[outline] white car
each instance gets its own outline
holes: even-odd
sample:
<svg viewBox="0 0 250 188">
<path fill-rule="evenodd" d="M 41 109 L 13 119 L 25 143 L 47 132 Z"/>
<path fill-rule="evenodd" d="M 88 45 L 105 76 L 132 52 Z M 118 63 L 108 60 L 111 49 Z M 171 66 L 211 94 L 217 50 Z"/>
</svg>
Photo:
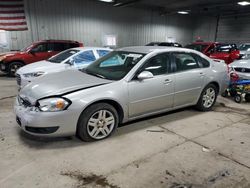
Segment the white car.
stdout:
<svg viewBox="0 0 250 188">
<path fill-rule="evenodd" d="M 229 63 L 230 72 L 236 72 L 239 77 L 239 79 L 244 80 L 250 80 L 250 54 L 246 54 L 244 59 L 237 60 L 230 64 Z"/>
<path fill-rule="evenodd" d="M 77 47 L 79 48 L 74 48 L 66 50 L 50 58 L 51 59 L 41 61 L 27 65 L 17 70 L 16 75 L 17 83 L 20 89 L 21 88 L 22 88 L 29 83 L 34 79 L 38 77 L 43 76 L 49 73 L 59 72 L 68 69 L 81 69 L 85 68 L 90 64 L 101 57 L 109 53 L 109 52 L 113 50 L 108 48 L 88 47 Z"/>
</svg>

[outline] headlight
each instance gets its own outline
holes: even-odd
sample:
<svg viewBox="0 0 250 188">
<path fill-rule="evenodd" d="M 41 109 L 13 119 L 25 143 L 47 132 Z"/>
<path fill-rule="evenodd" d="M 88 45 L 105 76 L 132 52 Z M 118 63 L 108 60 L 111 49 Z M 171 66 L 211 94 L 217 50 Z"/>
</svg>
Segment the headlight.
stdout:
<svg viewBox="0 0 250 188">
<path fill-rule="evenodd" d="M 60 97 L 56 98 L 51 98 L 43 99 L 38 101 L 39 104 L 38 107 L 40 110 L 40 111 L 45 112 L 54 112 L 66 110 L 71 103 L 71 101 L 67 99 L 63 98 L 59 98 Z"/>
<path fill-rule="evenodd" d="M 36 72 L 23 74 L 23 76 L 28 78 L 29 77 L 38 77 L 44 74 L 44 72 L 38 71 L 40 72 Z"/>
<path fill-rule="evenodd" d="M 6 57 L 6 55 L 0 57 L 0 61 L 3 61 Z"/>
</svg>

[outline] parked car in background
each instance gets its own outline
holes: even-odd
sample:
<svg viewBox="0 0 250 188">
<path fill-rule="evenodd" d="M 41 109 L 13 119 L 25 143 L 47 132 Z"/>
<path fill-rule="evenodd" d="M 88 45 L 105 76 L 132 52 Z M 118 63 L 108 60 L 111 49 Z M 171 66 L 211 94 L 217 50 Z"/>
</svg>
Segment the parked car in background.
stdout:
<svg viewBox="0 0 250 188">
<path fill-rule="evenodd" d="M 146 45 L 147 46 L 166 46 L 171 47 L 169 46 L 178 47 L 182 47 L 182 45 L 178 43 L 174 42 L 152 42 Z"/>
<path fill-rule="evenodd" d="M 42 41 L 38 41 L 19 51 L 13 51 L 5 53 L 1 53 L 0 56 L 0 70 L 6 73 L 10 76 L 14 76 L 17 70 L 24 65 L 43 60 L 47 59 L 56 54 L 60 52 L 70 48 L 79 47 L 83 46 L 83 44 L 75 41 L 61 40 L 44 40 Z"/>
<path fill-rule="evenodd" d="M 243 57 L 243 59 L 245 55 L 250 53 L 250 43 L 243 43 L 245 44 L 240 44 L 238 48 L 240 51 L 240 57 Z"/>
<path fill-rule="evenodd" d="M 227 67 L 225 63 L 215 62 L 203 54 L 193 50 L 181 48 L 141 46 L 142 47 L 129 47 L 116 50 L 91 64 L 85 69 L 81 71 L 73 70 L 68 70 L 37 78 L 32 83 L 21 89 L 16 101 L 15 108 L 16 118 L 18 123 L 23 130 L 31 134 L 36 135 L 62 136 L 77 134 L 83 141 L 91 141 L 103 139 L 111 135 L 119 124 L 140 118 L 176 109 L 194 105 L 201 111 L 210 111 L 216 101 L 216 96 L 227 88 L 228 78 Z"/>
<path fill-rule="evenodd" d="M 234 61 L 234 62 L 229 65 L 230 71 L 231 72 L 236 72 L 239 77 L 240 80 L 250 80 L 250 55 L 247 56 L 243 59 Z"/>
<path fill-rule="evenodd" d="M 67 69 L 81 69 L 85 68 L 91 63 L 103 56 L 107 54 L 112 50 L 107 48 L 89 47 L 81 47 L 77 48 L 72 48 L 64 51 L 52 57 L 47 60 L 45 60 L 37 62 L 24 66 L 17 70 L 16 75 L 17 83 L 20 88 L 24 87 L 26 85 L 36 78 L 49 73 L 58 72 Z"/>
<path fill-rule="evenodd" d="M 230 64 L 231 63 L 235 60 L 240 58 L 240 53 L 235 44 L 226 44 L 215 42 L 195 42 L 184 47 L 191 49 L 193 49 L 199 51 L 203 53 L 209 57 L 216 59 L 220 59 L 225 61 L 226 64 Z"/>
</svg>

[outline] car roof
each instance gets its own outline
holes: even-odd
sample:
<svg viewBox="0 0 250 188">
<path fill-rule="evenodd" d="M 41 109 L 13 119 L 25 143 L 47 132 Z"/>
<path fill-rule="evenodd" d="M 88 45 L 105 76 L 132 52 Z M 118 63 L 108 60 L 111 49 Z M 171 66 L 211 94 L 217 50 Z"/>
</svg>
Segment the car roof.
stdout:
<svg viewBox="0 0 250 188">
<path fill-rule="evenodd" d="M 221 44 L 218 42 L 194 42 L 190 44 L 202 44 L 206 45 L 217 44 Z"/>
<path fill-rule="evenodd" d="M 109 48 L 99 47 L 77 47 L 75 48 L 71 48 L 69 49 L 82 50 L 80 51 L 87 50 L 104 50 L 111 51 L 113 50 Z"/>
<path fill-rule="evenodd" d="M 68 40 L 58 40 L 54 39 L 51 39 L 47 40 L 43 40 L 37 41 L 34 43 L 48 42 L 59 42 L 72 43 L 80 43 L 78 41 Z"/>
<path fill-rule="evenodd" d="M 175 51 L 188 52 L 192 52 L 197 53 L 197 51 L 191 49 L 176 47 L 157 46 L 133 46 L 129 47 L 126 47 L 118 49 L 116 50 L 121 51 L 126 51 L 130 52 L 139 53 L 147 54 L 153 52 L 161 51 L 162 52 Z"/>
</svg>

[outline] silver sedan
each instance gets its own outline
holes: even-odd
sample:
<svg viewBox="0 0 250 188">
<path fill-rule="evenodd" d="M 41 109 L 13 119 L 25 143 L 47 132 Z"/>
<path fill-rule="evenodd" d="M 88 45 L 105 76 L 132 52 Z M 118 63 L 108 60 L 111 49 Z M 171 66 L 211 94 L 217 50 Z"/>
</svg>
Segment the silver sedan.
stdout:
<svg viewBox="0 0 250 188">
<path fill-rule="evenodd" d="M 58 136 L 77 135 L 84 141 L 91 141 L 103 139 L 111 135 L 119 124 L 140 118 L 188 106 L 195 106 L 198 110 L 205 111 L 210 111 L 216 101 L 217 95 L 226 88 L 228 81 L 227 66 L 221 62 L 215 62 L 199 52 L 189 49 L 169 47 L 156 47 L 144 46 L 142 47 L 130 47 L 124 48 L 114 51 L 93 63 L 84 70 L 80 71 L 74 70 L 69 70 L 44 76 L 37 79 L 23 88 L 16 99 L 15 110 L 17 122 L 24 131 L 34 135 Z"/>
</svg>

